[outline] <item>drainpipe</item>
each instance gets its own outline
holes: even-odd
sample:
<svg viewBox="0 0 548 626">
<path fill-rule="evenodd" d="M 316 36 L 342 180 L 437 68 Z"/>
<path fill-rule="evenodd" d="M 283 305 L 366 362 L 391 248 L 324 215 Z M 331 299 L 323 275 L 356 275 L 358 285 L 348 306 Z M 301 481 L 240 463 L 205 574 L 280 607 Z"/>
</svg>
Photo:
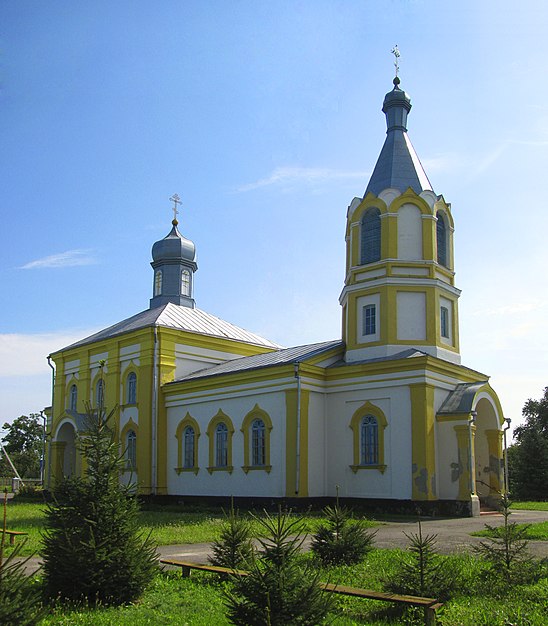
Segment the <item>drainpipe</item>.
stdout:
<svg viewBox="0 0 548 626">
<path fill-rule="evenodd" d="M 510 428 L 511 420 L 510 418 L 505 418 L 506 426 L 503 431 L 504 437 L 504 492 L 505 496 L 508 496 L 509 490 L 509 480 L 508 465 L 507 442 L 507 432 Z"/>
<path fill-rule="evenodd" d="M 42 409 L 40 415 L 43 421 L 42 445 L 42 456 L 40 466 L 40 475 L 42 486 L 44 488 L 45 468 L 45 458 L 46 436 L 46 422 L 47 418 Z"/>
<path fill-rule="evenodd" d="M 158 412 L 157 408 L 158 396 L 158 330 L 156 326 L 154 328 L 154 342 L 153 365 L 153 384 L 152 395 L 151 418 L 151 443 L 152 447 L 151 454 L 151 489 L 152 495 L 156 495 L 157 491 L 157 447 L 156 443 L 157 435 L 157 426 Z"/>
<path fill-rule="evenodd" d="M 51 393 L 52 401 L 52 423 L 54 416 L 54 402 L 55 380 L 55 369 L 51 362 L 51 356 L 47 357 L 48 364 L 52 370 L 52 389 Z M 50 438 L 48 458 L 47 484 L 47 488 L 50 489 L 51 477 L 51 467 L 52 459 L 51 442 L 51 438 Z M 43 489 L 45 486 L 43 484 Z"/>
<path fill-rule="evenodd" d="M 470 492 L 471 496 L 475 495 L 475 471 L 473 449 L 473 432 L 472 428 L 475 423 L 477 415 L 477 411 L 471 411 L 470 416 L 468 423 L 469 431 L 469 463 L 470 471 Z"/>
<path fill-rule="evenodd" d="M 295 484 L 295 494 L 299 495 L 300 479 L 300 441 L 301 419 L 301 379 L 299 373 L 299 365 L 298 361 L 294 366 L 295 371 L 294 375 L 297 381 L 297 413 L 296 436 L 296 461 Z"/>
</svg>

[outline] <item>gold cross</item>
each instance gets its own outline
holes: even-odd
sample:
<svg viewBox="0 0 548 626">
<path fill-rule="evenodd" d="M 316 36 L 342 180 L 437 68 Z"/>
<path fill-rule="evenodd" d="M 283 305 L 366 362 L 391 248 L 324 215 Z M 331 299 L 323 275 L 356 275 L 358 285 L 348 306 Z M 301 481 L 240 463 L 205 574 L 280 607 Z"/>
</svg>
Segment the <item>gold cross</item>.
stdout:
<svg viewBox="0 0 548 626">
<path fill-rule="evenodd" d="M 182 204 L 182 202 L 179 197 L 178 194 L 174 194 L 168 199 L 174 203 L 174 205 L 172 209 L 174 214 L 173 224 L 178 224 L 177 216 L 179 213 L 177 206 L 178 204 Z"/>
</svg>

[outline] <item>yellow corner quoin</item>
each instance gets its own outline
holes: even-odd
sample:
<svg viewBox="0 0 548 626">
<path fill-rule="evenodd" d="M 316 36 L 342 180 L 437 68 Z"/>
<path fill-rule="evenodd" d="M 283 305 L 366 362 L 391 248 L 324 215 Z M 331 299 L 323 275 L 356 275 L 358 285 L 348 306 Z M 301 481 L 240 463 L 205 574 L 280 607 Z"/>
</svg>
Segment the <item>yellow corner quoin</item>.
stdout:
<svg viewBox="0 0 548 626">
<path fill-rule="evenodd" d="M 139 494 L 184 497 L 312 498 L 333 496 L 417 503 L 455 510 L 476 510 L 477 498 L 486 503 L 503 486 L 503 409 L 485 374 L 461 365 L 458 304 L 461 293 L 455 283 L 454 222 L 451 206 L 433 187 L 406 133 L 411 101 L 397 80 L 382 102 L 388 128 L 379 157 L 363 194 L 351 200 L 346 216 L 344 284 L 339 298 L 342 330 L 336 340 L 285 347 L 197 308 L 194 296 L 197 269 L 195 244 L 181 233 L 176 219 L 167 235 L 152 244 L 151 298 L 147 309 L 49 355 L 55 367 L 51 408 L 47 408 L 48 434 L 45 474 L 48 488 L 85 468 L 76 444 L 88 411 L 101 405 L 113 415 L 113 428 L 128 462 L 121 479 L 135 478 Z"/>
</svg>

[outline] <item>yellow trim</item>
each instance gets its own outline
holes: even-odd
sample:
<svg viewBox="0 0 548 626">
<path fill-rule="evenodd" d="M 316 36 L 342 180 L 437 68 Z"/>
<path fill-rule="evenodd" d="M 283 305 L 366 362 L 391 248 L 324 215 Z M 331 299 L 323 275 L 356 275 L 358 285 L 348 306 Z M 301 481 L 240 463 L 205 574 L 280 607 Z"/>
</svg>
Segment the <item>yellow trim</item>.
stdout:
<svg viewBox="0 0 548 626">
<path fill-rule="evenodd" d="M 123 456 L 125 460 L 125 471 L 138 473 L 139 463 L 138 449 L 137 445 L 139 441 L 139 428 L 137 424 L 131 419 L 124 425 L 124 426 L 120 434 L 120 443 L 122 447 L 123 451 Z M 127 449 L 126 440 L 127 436 L 130 431 L 134 431 L 136 436 L 136 466 L 132 468 L 129 464 L 129 459 L 127 459 Z"/>
<path fill-rule="evenodd" d="M 495 496 L 500 496 L 503 488 L 503 481 L 501 471 L 502 471 L 501 462 L 503 458 L 503 433 L 501 430 L 491 429 L 487 429 L 484 431 L 488 444 L 489 458 L 490 462 L 489 485 L 490 495 Z M 493 470 L 493 465 L 496 465 L 496 471 Z"/>
<path fill-rule="evenodd" d="M 367 400 L 364 404 L 355 411 L 351 419 L 349 426 L 353 432 L 353 464 L 349 466 L 355 474 L 359 470 L 377 470 L 383 473 L 387 467 L 385 463 L 385 453 L 384 432 L 388 424 L 386 417 L 381 409 Z M 378 426 L 378 463 L 374 465 L 360 465 L 361 458 L 360 449 L 360 426 L 362 418 L 368 415 L 370 415 L 376 418 Z"/>
<path fill-rule="evenodd" d="M 187 412 L 185 416 L 178 426 L 176 430 L 175 436 L 177 440 L 177 466 L 174 470 L 179 474 L 182 472 L 192 472 L 196 475 L 199 471 L 198 458 L 198 443 L 201 432 L 197 421 Z M 184 439 L 184 432 L 190 425 L 194 430 L 194 450 L 193 467 L 184 467 L 183 459 Z"/>
<path fill-rule="evenodd" d="M 437 500 L 436 476 L 434 395 L 435 388 L 431 385 L 423 383 L 409 385 L 411 400 L 411 413 L 412 423 L 411 427 L 412 437 L 412 500 Z"/>
<path fill-rule="evenodd" d="M 459 489 L 457 499 L 463 501 L 469 501 L 472 494 L 470 490 L 471 476 L 471 468 L 475 468 L 475 438 L 476 426 L 466 424 L 453 426 L 457 437 L 458 453 L 459 485 Z M 472 458 L 470 458 L 470 427 L 472 430 Z M 475 483 L 475 469 L 474 470 L 474 485 Z"/>
<path fill-rule="evenodd" d="M 249 470 L 262 470 L 268 473 L 271 471 L 270 456 L 270 434 L 273 427 L 271 419 L 267 412 L 260 408 L 258 404 L 255 404 L 254 408 L 246 415 L 242 423 L 241 431 L 244 438 L 244 464 L 242 468 L 246 474 Z M 251 465 L 250 460 L 251 439 L 250 432 L 254 419 L 260 419 L 264 422 L 265 428 L 265 465 Z"/>
<path fill-rule="evenodd" d="M 220 409 L 217 413 L 210 421 L 206 430 L 209 440 L 209 465 L 207 469 L 210 474 L 216 471 L 225 471 L 231 474 L 233 470 L 232 459 L 232 441 L 234 430 L 233 424 L 229 416 Z M 227 427 L 228 432 L 227 437 L 227 465 L 219 467 L 214 464 L 215 456 L 215 430 L 220 423 L 224 423 Z"/>
</svg>

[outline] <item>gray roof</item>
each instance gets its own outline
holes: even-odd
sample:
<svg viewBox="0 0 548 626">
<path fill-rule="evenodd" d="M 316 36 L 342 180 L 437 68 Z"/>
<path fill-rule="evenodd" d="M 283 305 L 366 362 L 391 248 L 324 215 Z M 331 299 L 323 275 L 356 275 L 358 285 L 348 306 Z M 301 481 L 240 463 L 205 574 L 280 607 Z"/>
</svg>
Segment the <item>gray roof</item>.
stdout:
<svg viewBox="0 0 548 626">
<path fill-rule="evenodd" d="M 392 355 L 379 357 L 374 358 L 348 362 L 343 360 L 338 361 L 329 366 L 332 368 L 359 365 L 363 365 L 372 363 L 376 363 L 424 356 L 430 356 L 426 353 L 415 348 L 409 348 Z"/>
<path fill-rule="evenodd" d="M 66 350 L 107 339 L 147 327 L 162 327 L 175 329 L 193 333 L 218 337 L 271 348 L 280 348 L 279 345 L 251 332 L 241 328 L 199 309 L 169 303 L 164 306 L 148 309 L 68 346 L 61 350 Z"/>
<path fill-rule="evenodd" d="M 399 80 L 393 90 L 386 95 L 382 109 L 386 116 L 387 126 L 387 136 L 364 195 L 371 192 L 378 196 L 384 190 L 390 188 L 396 189 L 403 193 L 410 187 L 418 194 L 425 190 L 432 190 L 432 187 L 407 134 L 407 115 L 411 108 L 410 100 L 406 93 L 398 88 Z"/>
<path fill-rule="evenodd" d="M 439 409 L 438 414 L 450 414 L 461 413 L 468 414 L 472 409 L 474 399 L 478 391 L 482 387 L 489 381 L 486 380 L 469 383 L 458 384 L 455 389 L 451 392 Z"/>
<path fill-rule="evenodd" d="M 240 358 L 224 362 L 218 365 L 196 371 L 173 382 L 179 382 L 238 372 L 246 371 L 282 365 L 293 364 L 301 362 L 335 348 L 344 348 L 344 343 L 339 340 L 329 341 L 282 349 L 276 351 L 263 354 Z"/>
</svg>

